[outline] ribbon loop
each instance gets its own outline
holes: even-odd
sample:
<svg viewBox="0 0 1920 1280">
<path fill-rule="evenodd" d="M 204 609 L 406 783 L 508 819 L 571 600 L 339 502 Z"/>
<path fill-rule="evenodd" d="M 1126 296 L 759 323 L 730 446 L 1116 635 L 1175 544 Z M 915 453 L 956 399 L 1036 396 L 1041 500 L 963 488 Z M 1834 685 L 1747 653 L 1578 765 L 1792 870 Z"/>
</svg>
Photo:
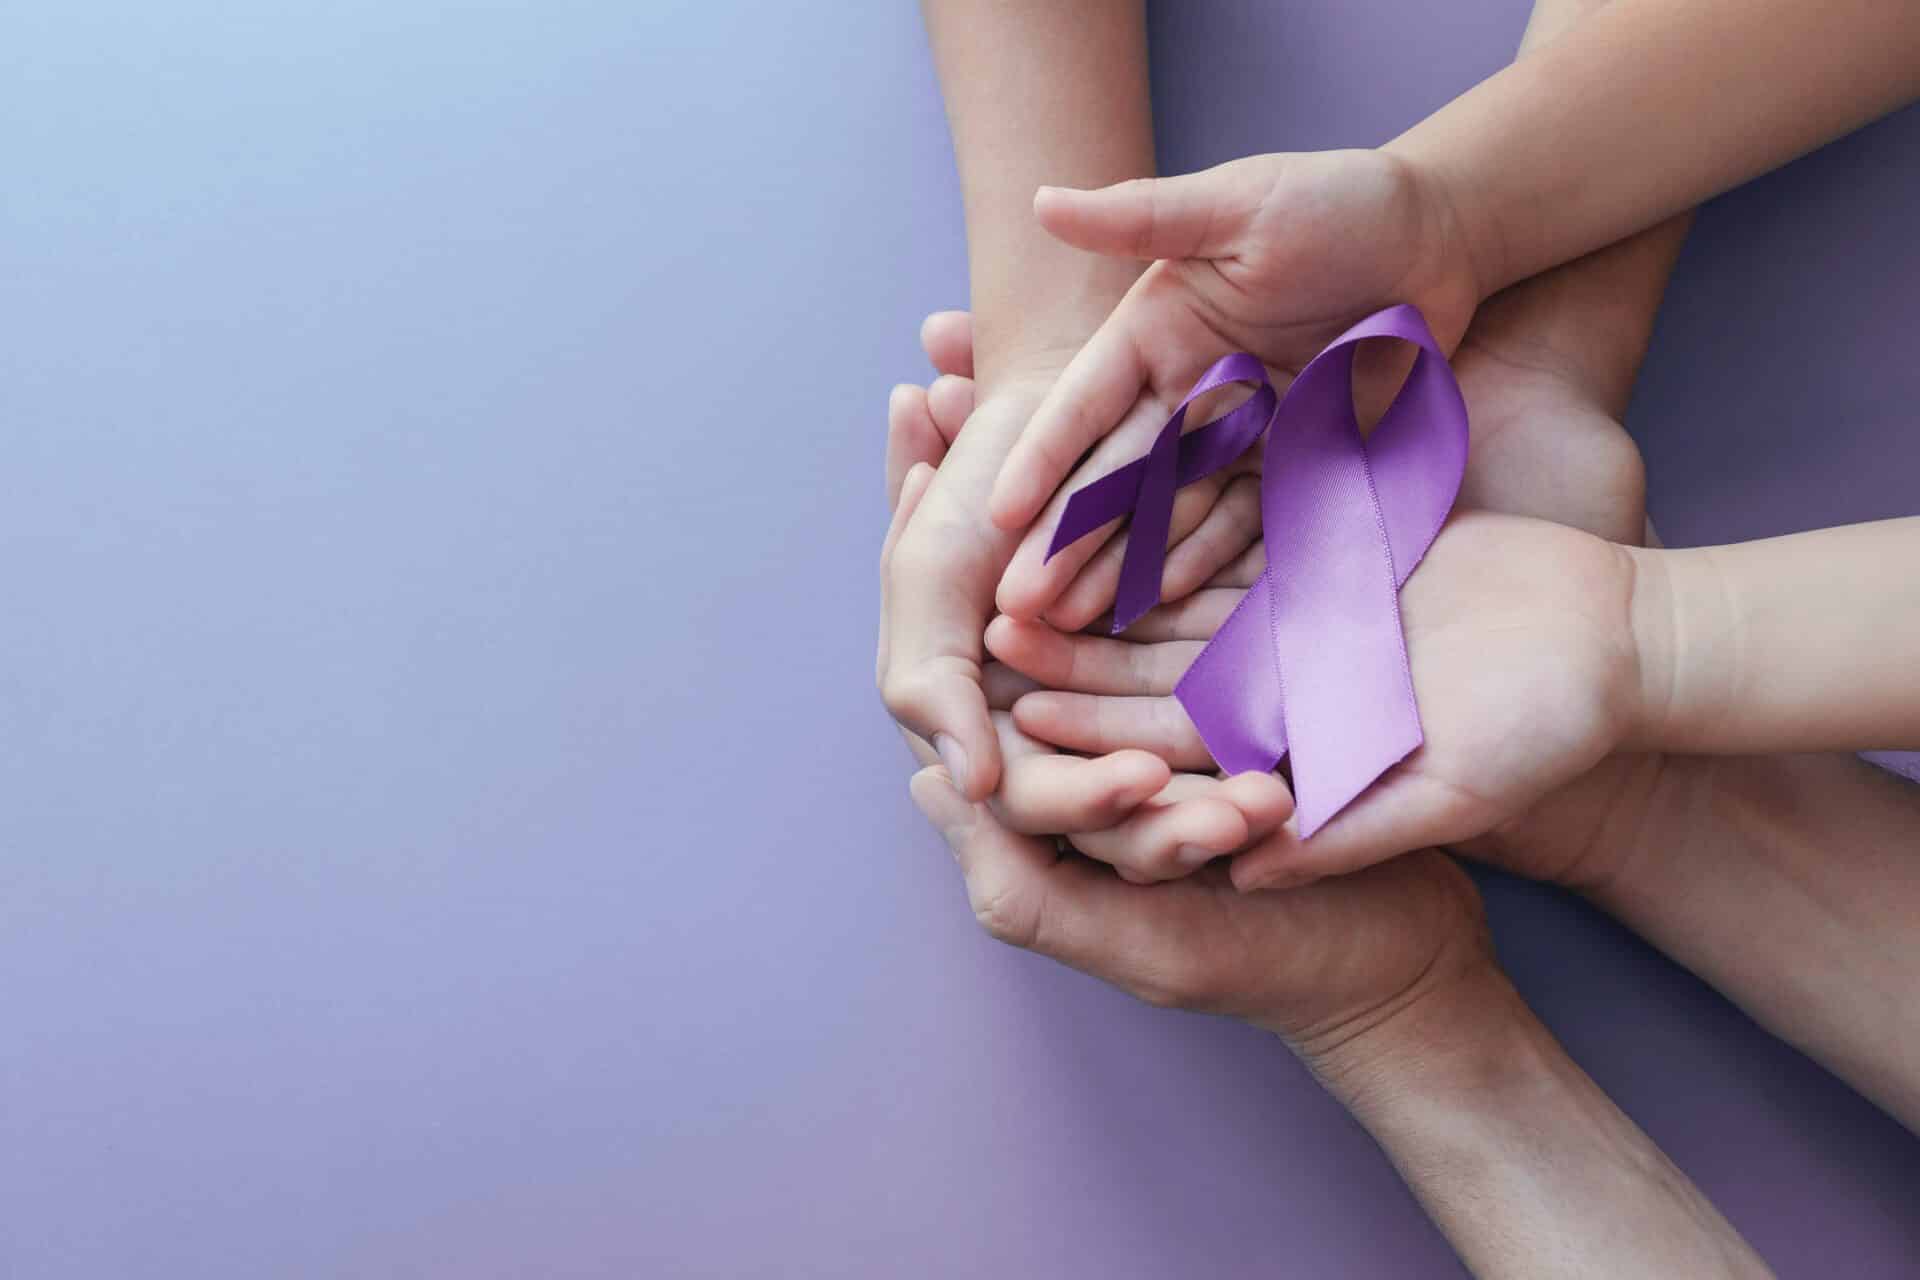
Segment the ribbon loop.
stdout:
<svg viewBox="0 0 1920 1280">
<path fill-rule="evenodd" d="M 1290 753 L 1300 833 L 1309 836 L 1423 740 L 1404 644 L 1397 594 L 1446 520 L 1461 483 L 1468 440 L 1466 406 L 1450 368 L 1417 309 L 1402 304 L 1358 322 L 1308 363 L 1281 398 L 1257 358 L 1238 352 L 1213 364 L 1170 418 L 1145 456 L 1072 494 L 1052 541 L 1048 556 L 1123 514 L 1133 517 L 1114 610 L 1117 632 L 1157 604 L 1174 492 L 1228 465 L 1264 433 L 1269 436 L 1260 487 L 1267 568 L 1180 681 L 1175 691 L 1215 759 L 1228 772 L 1269 771 Z M 1420 349 L 1393 404 L 1370 435 L 1362 438 L 1351 394 L 1356 344 L 1370 338 L 1397 338 Z M 1187 407 L 1203 393 L 1234 382 L 1253 383 L 1255 395 L 1228 414 L 1183 437 Z"/>
</svg>

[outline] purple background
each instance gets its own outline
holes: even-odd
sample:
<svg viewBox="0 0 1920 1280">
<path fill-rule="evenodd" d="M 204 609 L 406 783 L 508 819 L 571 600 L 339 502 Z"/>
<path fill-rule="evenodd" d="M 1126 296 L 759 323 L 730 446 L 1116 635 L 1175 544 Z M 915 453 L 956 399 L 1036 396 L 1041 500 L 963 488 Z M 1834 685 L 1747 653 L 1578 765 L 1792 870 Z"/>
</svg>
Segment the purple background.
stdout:
<svg viewBox="0 0 1920 1280">
<path fill-rule="evenodd" d="M 0 1271 L 12 1277 L 1451 1275 L 1451 1256 L 1371 1145 L 1271 1040 L 1233 1024 L 1153 1011 L 977 934 L 947 855 L 906 799 L 907 762 L 870 688 L 883 406 L 891 382 L 925 375 L 913 335 L 924 311 L 965 302 L 964 243 L 940 105 L 914 7 L 352 0 L 305 6 L 26 0 L 0 15 L 0 127 L 11 174 L 0 207 L 0 443 Z M 1911 352 L 1920 116 L 1910 111 L 1710 207 L 1690 242 L 1633 415 L 1670 540 L 1727 539 L 1914 510 L 1920 365 Z M 1573 1052 L 1786 1275 L 1910 1276 L 1920 1252 L 1920 1143 L 1616 927 L 1557 894 L 1497 880 L 1489 888 L 1503 950 L 1520 984 Z M 1163 165 L 1185 169 L 1255 150 L 1378 142 L 1506 61 L 1526 4 L 1294 3 L 1162 6 L 1153 27 Z"/>
</svg>

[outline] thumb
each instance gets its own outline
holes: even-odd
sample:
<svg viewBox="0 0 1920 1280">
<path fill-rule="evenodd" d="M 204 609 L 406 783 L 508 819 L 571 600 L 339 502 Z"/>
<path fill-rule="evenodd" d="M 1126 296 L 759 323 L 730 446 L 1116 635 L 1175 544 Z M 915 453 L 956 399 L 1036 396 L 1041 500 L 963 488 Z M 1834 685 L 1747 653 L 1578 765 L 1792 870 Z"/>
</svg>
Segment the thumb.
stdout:
<svg viewBox="0 0 1920 1280">
<path fill-rule="evenodd" d="M 1046 232 L 1074 247 L 1101 254 L 1146 259 L 1220 258 L 1234 256 L 1272 181 L 1263 157 L 1251 157 L 1191 174 L 1163 178 L 1135 179 L 1091 190 L 1043 186 L 1035 193 L 1034 212 Z"/>
</svg>

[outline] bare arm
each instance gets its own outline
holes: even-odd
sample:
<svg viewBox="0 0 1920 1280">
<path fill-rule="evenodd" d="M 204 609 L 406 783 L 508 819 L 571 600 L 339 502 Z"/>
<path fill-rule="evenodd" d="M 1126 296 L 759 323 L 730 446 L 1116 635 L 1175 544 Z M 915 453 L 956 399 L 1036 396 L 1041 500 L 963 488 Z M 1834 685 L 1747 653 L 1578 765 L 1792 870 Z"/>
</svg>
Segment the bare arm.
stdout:
<svg viewBox="0 0 1920 1280">
<path fill-rule="evenodd" d="M 1853 757 L 1781 756 L 1742 759 L 1676 758 L 1663 765 L 1643 804 L 1612 806 L 1632 820 L 1602 819 L 1594 861 L 1605 869 L 1584 886 L 1587 896 L 1731 998 L 1764 1026 L 1813 1057 L 1917 1132 L 1920 1126 L 1920 957 L 1920 788 Z"/>
<path fill-rule="evenodd" d="M 965 203 L 971 282 L 976 377 L 987 395 L 1000 375 L 1041 351 L 1076 350 L 1137 276 L 1139 266 L 1074 251 L 1045 234 L 1031 213 L 1035 190 L 1045 184 L 1100 185 L 1154 173 L 1143 3 L 1138 0 L 1069 0 L 1038 4 L 1022 0 L 924 0 L 923 9 L 946 106 Z"/>
<path fill-rule="evenodd" d="M 1490 970 L 1384 1028 L 1394 1045 L 1355 1045 L 1314 1064 L 1318 1074 L 1371 1132 L 1474 1274 L 1486 1278 L 1661 1276 L 1742 1277 L 1769 1275 L 1768 1268 L 1689 1180 L 1570 1058 L 1497 970 Z M 1350 1051 L 1361 1065 L 1344 1065 Z"/>
<path fill-rule="evenodd" d="M 1758 175 L 1920 96 L 1920 9 L 1886 0 L 1615 0 L 1577 29 L 1470 90 L 1388 146 L 1437 178 L 1450 194 L 1482 294 L 1629 235 Z"/>
<path fill-rule="evenodd" d="M 926 0 L 924 10 L 954 139 L 965 204 L 972 289 L 974 365 L 979 403 L 900 539 L 885 596 L 878 681 L 885 705 L 903 727 L 934 745 L 968 798 L 983 800 L 1001 780 L 1001 754 L 981 684 L 984 628 L 992 612 L 994 590 L 1018 540 L 988 521 L 985 506 L 994 475 L 1053 375 L 1122 295 L 1138 268 L 1080 253 L 1047 237 L 1032 218 L 1033 190 L 1044 182 L 1105 183 L 1149 175 L 1153 161 L 1143 8 L 1139 0 L 1066 0 L 1041 5 L 1012 0 Z"/>
<path fill-rule="evenodd" d="M 1920 573 L 1920 517 L 1821 530 L 1723 547 L 1636 551 L 1632 625 L 1643 678 L 1642 706 L 1628 743 L 1667 751 L 1731 753 L 1920 747 Z"/>
</svg>

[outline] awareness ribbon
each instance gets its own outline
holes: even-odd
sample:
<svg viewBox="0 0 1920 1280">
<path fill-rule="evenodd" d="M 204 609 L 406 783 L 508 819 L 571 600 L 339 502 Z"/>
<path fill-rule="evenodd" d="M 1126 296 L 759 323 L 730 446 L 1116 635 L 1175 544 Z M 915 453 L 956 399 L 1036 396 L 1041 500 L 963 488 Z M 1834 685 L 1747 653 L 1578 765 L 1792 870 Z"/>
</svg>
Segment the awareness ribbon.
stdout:
<svg viewBox="0 0 1920 1280">
<path fill-rule="evenodd" d="M 1363 319 L 1316 355 L 1280 397 L 1257 358 L 1240 352 L 1215 362 L 1181 402 L 1145 456 L 1074 492 L 1061 515 L 1048 556 L 1125 514 L 1133 516 L 1113 611 L 1117 633 L 1157 604 L 1175 491 L 1219 470 L 1268 433 L 1259 498 L 1268 566 L 1179 682 L 1175 692 L 1215 760 L 1228 773 L 1272 771 L 1289 751 L 1300 835 L 1309 836 L 1423 741 L 1399 612 L 1398 593 L 1442 526 L 1459 490 L 1469 441 L 1465 403 L 1446 359 L 1416 307 L 1400 304 Z M 1352 400 L 1352 368 L 1357 343 L 1370 338 L 1402 339 L 1420 350 L 1393 404 L 1364 439 Z M 1186 411 L 1197 396 L 1233 383 L 1253 384 L 1253 396 L 1225 415 L 1183 436 Z"/>
</svg>

